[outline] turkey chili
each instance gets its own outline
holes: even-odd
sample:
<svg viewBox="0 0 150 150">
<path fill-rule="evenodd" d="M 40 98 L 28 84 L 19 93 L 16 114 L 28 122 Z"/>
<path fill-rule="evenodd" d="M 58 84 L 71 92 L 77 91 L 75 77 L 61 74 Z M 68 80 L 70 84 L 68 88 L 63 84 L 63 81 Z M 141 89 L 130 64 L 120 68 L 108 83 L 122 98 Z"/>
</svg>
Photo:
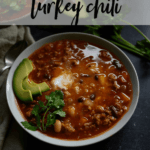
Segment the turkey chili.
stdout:
<svg viewBox="0 0 150 150">
<path fill-rule="evenodd" d="M 41 96 L 34 97 L 34 100 L 30 103 L 24 103 L 19 100 L 17 100 L 22 113 L 28 122 L 31 122 L 32 124 L 36 124 L 36 118 L 33 114 L 32 111 L 35 105 L 37 105 L 39 101 L 42 101 L 45 106 L 47 103 L 46 95 L 49 95 L 56 90 L 60 90 L 63 94 L 64 107 L 61 109 L 66 113 L 65 117 L 57 116 L 56 114 L 56 119 L 54 123 L 50 125 L 43 132 L 42 127 L 37 130 L 49 136 L 61 139 L 75 140 L 79 140 L 93 137 L 103 133 L 108 130 L 116 124 L 123 116 L 128 110 L 130 106 L 132 99 L 133 92 L 132 87 L 130 76 L 125 67 L 119 59 L 113 54 L 109 51 L 98 46 L 83 41 L 75 40 L 63 40 L 50 43 L 46 44 L 29 56 L 29 58 L 32 62 L 34 67 L 33 71 L 29 75 L 29 80 L 32 80 L 36 83 L 46 82 L 50 89 L 49 91 L 43 92 Z M 56 109 L 47 110 L 47 114 L 52 112 Z M 47 119 L 43 119 L 44 121 L 43 125 L 47 123 Z M 43 117 L 43 112 L 39 114 Z M 42 122 L 42 119 L 39 121 Z"/>
</svg>

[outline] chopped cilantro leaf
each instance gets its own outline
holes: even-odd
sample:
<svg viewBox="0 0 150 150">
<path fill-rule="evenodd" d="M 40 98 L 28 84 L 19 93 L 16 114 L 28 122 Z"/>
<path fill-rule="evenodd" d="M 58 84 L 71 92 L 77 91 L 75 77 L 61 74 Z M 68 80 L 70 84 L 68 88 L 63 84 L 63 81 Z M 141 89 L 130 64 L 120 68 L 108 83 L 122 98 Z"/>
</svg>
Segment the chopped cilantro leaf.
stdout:
<svg viewBox="0 0 150 150">
<path fill-rule="evenodd" d="M 41 121 L 40 123 L 41 117 L 40 115 L 37 115 L 36 118 L 37 127 L 41 127 Z"/>
<path fill-rule="evenodd" d="M 65 117 L 66 114 L 63 110 L 59 109 L 61 110 L 57 110 L 52 113 L 55 114 L 56 114 L 60 116 L 61 117 Z"/>
<path fill-rule="evenodd" d="M 47 108 L 47 105 L 46 107 L 42 101 L 37 102 L 39 103 L 40 108 L 40 112 L 44 112 Z"/>
<path fill-rule="evenodd" d="M 47 106 L 50 106 L 52 108 L 58 108 L 58 109 L 63 107 L 64 106 L 63 95 L 62 91 L 58 90 L 56 90 L 56 91 L 51 93 L 49 96 L 47 94 L 45 97 L 48 101 Z"/>
<path fill-rule="evenodd" d="M 36 105 L 33 107 L 32 114 L 36 116 L 39 114 L 40 108 L 39 110 L 39 105 Z"/>
<path fill-rule="evenodd" d="M 23 122 L 21 122 L 24 127 L 32 131 L 36 131 L 37 129 L 37 127 L 31 125 L 29 122 L 25 121 Z"/>
<path fill-rule="evenodd" d="M 47 120 L 46 127 L 51 126 L 49 125 L 54 125 L 54 124 L 56 120 L 55 115 L 51 114 L 50 114 L 48 115 L 47 116 Z"/>
</svg>

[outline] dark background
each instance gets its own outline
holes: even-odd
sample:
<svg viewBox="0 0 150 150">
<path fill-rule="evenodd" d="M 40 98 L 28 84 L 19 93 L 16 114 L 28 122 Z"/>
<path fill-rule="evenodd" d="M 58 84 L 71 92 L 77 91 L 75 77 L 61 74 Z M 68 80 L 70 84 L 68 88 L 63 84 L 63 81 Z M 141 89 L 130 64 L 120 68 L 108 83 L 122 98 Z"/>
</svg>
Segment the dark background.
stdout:
<svg viewBox="0 0 150 150">
<path fill-rule="evenodd" d="M 88 146 L 73 148 L 76 149 L 89 148 L 103 150 L 150 150 L 150 93 L 150 62 L 143 58 L 127 51 L 122 49 L 130 59 L 135 67 L 136 70 L 139 78 L 140 86 L 140 95 L 138 104 L 136 109 L 133 115 L 127 124 L 117 133 L 111 137 L 103 141 Z M 37 149 L 51 149 L 57 148 L 66 149 L 70 149 L 70 148 L 54 146 L 43 142 L 33 137 L 24 131 L 13 119 L 11 123 L 10 132 L 12 128 L 17 126 L 16 133 L 17 131 L 17 137 L 14 137 L 20 139 L 21 143 L 24 148 L 29 150 L 32 149 L 36 150 Z M 69 26 L 63 30 L 50 28 L 46 28 L 42 26 L 30 26 L 31 32 L 35 40 L 36 41 L 47 36 L 49 36 L 58 32 L 64 32 L 75 31 L 82 32 L 84 27 L 80 26 Z M 135 30 L 130 26 L 125 26 L 122 31 L 122 36 L 127 40 L 133 44 L 136 44 L 136 41 L 141 40 L 144 38 Z M 150 38 L 150 26 L 136 26 L 149 38 Z M 13 136 L 13 133 L 10 134 Z"/>
</svg>

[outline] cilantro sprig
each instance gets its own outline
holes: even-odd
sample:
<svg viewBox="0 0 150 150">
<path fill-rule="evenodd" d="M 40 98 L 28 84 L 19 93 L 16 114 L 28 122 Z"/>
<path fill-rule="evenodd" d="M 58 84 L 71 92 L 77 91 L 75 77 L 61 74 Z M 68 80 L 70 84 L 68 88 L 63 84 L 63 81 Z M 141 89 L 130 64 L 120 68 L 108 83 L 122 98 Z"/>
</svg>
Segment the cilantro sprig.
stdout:
<svg viewBox="0 0 150 150">
<path fill-rule="evenodd" d="M 62 109 L 64 106 L 65 105 L 63 99 L 63 95 L 62 91 L 58 90 L 55 90 L 57 91 L 51 93 L 50 95 L 46 95 L 45 98 L 47 99 L 47 103 L 45 106 L 44 103 L 41 101 L 39 101 L 37 105 L 35 105 L 31 113 L 35 116 L 36 120 L 36 126 L 35 126 L 31 123 L 26 121 L 22 122 L 21 122 L 24 127 L 30 130 L 35 131 L 38 129 L 40 129 L 42 131 L 46 131 L 46 128 L 50 126 L 50 125 L 54 125 L 56 121 L 56 118 L 57 116 L 64 117 L 66 116 L 66 114 Z"/>
</svg>

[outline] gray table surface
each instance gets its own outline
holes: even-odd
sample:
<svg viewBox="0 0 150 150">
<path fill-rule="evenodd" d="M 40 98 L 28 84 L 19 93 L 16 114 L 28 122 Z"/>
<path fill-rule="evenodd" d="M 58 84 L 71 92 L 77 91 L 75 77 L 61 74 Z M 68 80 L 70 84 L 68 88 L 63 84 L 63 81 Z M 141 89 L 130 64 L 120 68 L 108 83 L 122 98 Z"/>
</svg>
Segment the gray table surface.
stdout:
<svg viewBox="0 0 150 150">
<path fill-rule="evenodd" d="M 136 109 L 133 115 L 127 124 L 117 133 L 111 137 L 101 142 L 92 145 L 81 147 L 79 148 L 97 148 L 101 150 L 150 150 L 150 93 L 150 62 L 141 57 L 138 56 L 122 49 L 127 55 L 135 66 L 139 78 L 140 84 L 140 95 L 138 104 Z M 17 136 L 16 138 L 20 139 L 21 137 L 21 142 L 20 142 L 24 147 L 26 149 L 37 149 L 41 148 L 45 149 L 49 148 L 50 149 L 57 148 L 56 146 L 48 144 L 38 140 L 27 133 L 16 123 L 13 118 L 9 131 L 10 132 L 14 127 L 16 128 L 10 135 L 12 139 L 13 137 L 13 133 L 17 131 Z M 125 26 L 123 30 L 122 31 L 122 36 L 126 39 L 133 44 L 135 44 L 137 40 L 142 40 L 143 38 L 139 33 L 129 26 Z M 42 38 L 53 34 L 56 33 L 54 30 L 40 28 L 36 26 L 31 26 L 31 32 L 35 40 L 36 41 Z M 136 26 L 142 31 L 150 38 L 150 26 Z M 82 27 L 78 26 L 76 27 L 68 27 L 67 31 L 82 31 Z M 67 148 L 61 147 L 61 149 L 65 149 Z M 32 148 L 31 147 L 32 144 Z"/>
</svg>

